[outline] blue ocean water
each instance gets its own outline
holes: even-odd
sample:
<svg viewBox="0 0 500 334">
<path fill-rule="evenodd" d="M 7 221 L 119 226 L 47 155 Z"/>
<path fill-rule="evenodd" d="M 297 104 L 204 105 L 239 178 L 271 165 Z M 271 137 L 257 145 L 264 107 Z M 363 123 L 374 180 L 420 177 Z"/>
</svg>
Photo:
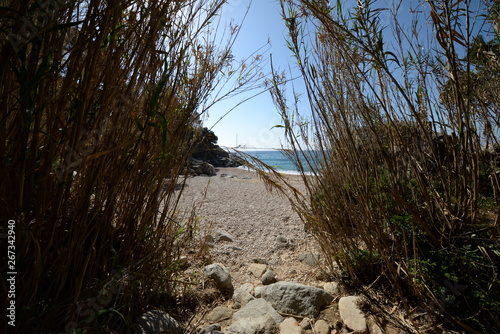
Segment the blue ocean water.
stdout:
<svg viewBox="0 0 500 334">
<path fill-rule="evenodd" d="M 280 150 L 246 150 L 243 152 L 260 160 L 264 163 L 270 166 L 283 173 L 288 174 L 299 174 L 298 170 L 294 163 Z M 306 172 L 311 172 L 308 164 L 303 153 L 298 153 L 305 171 Z M 305 155 L 308 155 L 307 151 Z"/>
</svg>

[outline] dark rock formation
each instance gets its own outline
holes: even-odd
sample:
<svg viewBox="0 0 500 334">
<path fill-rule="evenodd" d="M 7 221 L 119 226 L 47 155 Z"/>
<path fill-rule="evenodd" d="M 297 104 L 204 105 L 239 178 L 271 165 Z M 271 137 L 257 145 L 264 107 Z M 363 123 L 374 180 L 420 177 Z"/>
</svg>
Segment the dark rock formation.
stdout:
<svg viewBox="0 0 500 334">
<path fill-rule="evenodd" d="M 195 159 L 201 160 L 211 164 L 215 167 L 238 167 L 242 165 L 242 161 L 237 157 L 224 150 L 217 145 L 218 138 L 212 131 L 206 128 L 202 128 L 199 140 L 197 142 L 195 150 L 192 156 Z"/>
</svg>

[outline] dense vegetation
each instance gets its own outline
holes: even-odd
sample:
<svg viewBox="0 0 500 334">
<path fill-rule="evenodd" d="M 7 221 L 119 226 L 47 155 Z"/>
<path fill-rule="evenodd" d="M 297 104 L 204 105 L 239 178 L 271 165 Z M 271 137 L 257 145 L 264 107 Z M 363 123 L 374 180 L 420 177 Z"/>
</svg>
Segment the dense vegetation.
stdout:
<svg viewBox="0 0 500 334">
<path fill-rule="evenodd" d="M 341 269 L 343 282 L 356 286 L 377 287 L 403 302 L 407 310 L 419 305 L 431 313 L 450 319 L 454 325 L 471 333 L 500 331 L 500 287 L 498 275 L 500 256 L 500 162 L 499 137 L 500 95 L 499 6 L 497 2 L 475 3 L 475 7 L 468 1 L 428 1 L 414 4 L 411 22 L 408 18 L 410 10 L 406 6 L 404 16 L 398 11 L 404 2 L 395 2 L 392 8 L 383 8 L 375 1 L 359 1 L 354 8 L 347 7 L 347 1 L 281 1 L 284 19 L 289 33 L 289 47 L 293 52 L 305 83 L 312 114 L 309 120 L 292 105 L 287 104 L 286 81 L 284 74 L 275 73 L 273 80 L 273 95 L 287 129 L 288 139 L 294 150 L 288 152 L 299 163 L 297 152 L 314 149 L 318 153 L 309 166 L 319 178 L 303 177 L 310 191 L 310 203 L 295 202 L 297 210 L 318 239 L 334 274 L 337 263 Z"/>
<path fill-rule="evenodd" d="M 189 290 L 190 286 L 176 280 L 180 254 L 192 237 L 197 223 L 193 218 L 177 216 L 176 205 L 180 192 L 175 191 L 180 176 L 185 173 L 193 145 L 202 131 L 197 130 L 204 113 L 218 99 L 245 89 L 257 73 L 255 63 L 242 66 L 231 56 L 231 47 L 238 30 L 237 26 L 224 27 L 216 18 L 224 1 L 123 0 L 111 1 L 78 0 L 72 1 L 46 0 L 5 1 L 1 11 L 0 142 L 0 192 L 1 232 L 6 233 L 7 220 L 15 220 L 16 242 L 16 330 L 23 333 L 72 331 L 75 327 L 93 332 L 116 330 L 126 332 L 139 314 L 153 307 L 171 307 L 172 314 L 187 315 L 176 308 L 175 289 Z M 223 84 L 234 77 L 236 84 L 223 88 Z M 2 277 L 7 272 L 6 261 L 1 262 Z M 8 299 L 2 299 L 2 309 L 6 310 Z M 4 316 L 0 332 L 6 330 Z M 7 245 L 2 241 L 2 258 Z"/>
</svg>

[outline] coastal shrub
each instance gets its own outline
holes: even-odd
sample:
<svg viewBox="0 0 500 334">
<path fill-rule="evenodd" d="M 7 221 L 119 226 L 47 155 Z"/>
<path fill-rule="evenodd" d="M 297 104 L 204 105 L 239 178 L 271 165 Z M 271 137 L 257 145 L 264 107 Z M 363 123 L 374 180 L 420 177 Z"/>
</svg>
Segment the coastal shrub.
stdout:
<svg viewBox="0 0 500 334">
<path fill-rule="evenodd" d="M 414 5 L 419 9 L 411 12 L 402 1 L 386 8 L 371 0 L 358 1 L 351 9 L 350 2 L 336 1 L 282 0 L 282 16 L 288 31 L 288 47 L 292 51 L 303 79 L 311 112 L 310 117 L 297 105 L 289 105 L 286 97 L 287 81 L 285 75 L 275 71 L 270 81 L 272 97 L 280 112 L 294 159 L 310 194 L 307 206 L 291 197 L 295 208 L 317 239 L 333 272 L 337 264 L 350 286 L 371 286 L 375 281 L 391 287 L 390 291 L 409 309 L 420 305 L 430 314 L 444 317 L 457 327 L 472 333 L 500 331 L 499 286 L 498 277 L 500 222 L 498 161 L 494 154 L 500 132 L 498 120 L 498 94 L 489 94 L 499 89 L 499 3 L 491 1 L 481 2 L 477 7 L 466 1 L 426 1 Z M 315 150 L 318 159 L 310 162 L 306 174 L 296 152 Z"/>
<path fill-rule="evenodd" d="M 0 108 L 0 198 L 1 234 L 7 233 L 7 220 L 15 222 L 15 268 L 7 268 L 7 260 L 1 263 L 2 278 L 6 272 L 17 272 L 15 296 L 16 310 L 15 327 L 6 324 L 7 317 L 3 317 L 0 331 L 26 333 L 73 332 L 127 332 L 139 314 L 152 308 L 165 308 L 182 321 L 189 314 L 183 311 L 177 297 L 190 289 L 189 283 L 178 280 L 180 256 L 196 233 L 195 215 L 182 217 L 176 210 L 182 182 L 203 116 L 217 100 L 246 89 L 259 74 L 257 62 L 243 64 L 232 59 L 231 48 L 239 28 L 233 24 L 223 30 L 218 14 L 225 1 L 122 0 L 112 1 L 77 0 L 73 1 L 46 0 L 28 1 L 4 1 L 0 11 L 1 49 Z M 3 310 L 7 308 L 9 300 L 4 298 L 1 303 Z M 7 255 L 6 239 L 2 238 L 0 242 Z"/>
</svg>

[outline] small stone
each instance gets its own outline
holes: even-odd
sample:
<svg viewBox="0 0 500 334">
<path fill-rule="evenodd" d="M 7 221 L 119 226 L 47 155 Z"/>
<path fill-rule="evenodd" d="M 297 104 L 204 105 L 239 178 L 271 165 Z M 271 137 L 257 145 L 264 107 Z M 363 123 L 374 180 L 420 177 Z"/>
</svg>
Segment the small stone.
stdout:
<svg viewBox="0 0 500 334">
<path fill-rule="evenodd" d="M 184 330 L 180 323 L 172 317 L 167 313 L 163 311 L 157 310 L 152 310 L 141 315 L 137 323 L 135 333 L 138 334 L 146 334 L 163 333 L 182 334 Z"/>
<path fill-rule="evenodd" d="M 256 298 L 261 298 L 261 294 L 264 288 L 265 287 L 255 287 L 254 292 L 255 299 Z"/>
<path fill-rule="evenodd" d="M 369 329 L 369 333 L 372 334 L 383 334 L 383 332 L 382 330 L 376 321 L 370 318 L 367 319 L 367 324 Z"/>
<path fill-rule="evenodd" d="M 280 332 L 280 334 L 300 334 L 302 333 L 302 329 L 295 319 L 293 317 L 289 317 L 284 320 L 279 326 Z"/>
<path fill-rule="evenodd" d="M 316 322 L 314 326 L 314 330 L 316 334 L 330 334 L 330 327 L 328 323 L 325 320 L 321 319 L 317 321 Z"/>
<path fill-rule="evenodd" d="M 289 241 L 284 237 L 282 236 L 278 236 L 276 239 L 277 242 L 283 243 L 287 243 Z"/>
<path fill-rule="evenodd" d="M 220 332 L 221 328 L 220 324 L 214 324 L 201 328 L 198 329 L 198 334 L 218 334 L 223 332 Z"/>
<path fill-rule="evenodd" d="M 299 255 L 298 257 L 299 261 L 305 264 L 310 266 L 314 266 L 318 264 L 321 258 L 321 255 L 317 253 L 312 253 L 308 252 L 310 253 L 304 253 Z"/>
<path fill-rule="evenodd" d="M 267 266 L 268 262 L 268 261 L 264 259 L 260 258 L 255 258 L 251 260 L 253 261 L 251 262 L 261 264 L 266 264 Z"/>
<path fill-rule="evenodd" d="M 216 242 L 226 241 L 229 242 L 233 242 L 235 238 L 233 238 L 235 237 L 228 232 L 223 230 L 218 230 L 215 235 L 215 238 Z"/>
<path fill-rule="evenodd" d="M 241 251 L 242 249 L 243 248 L 232 245 L 226 245 L 222 248 L 232 251 Z"/>
<path fill-rule="evenodd" d="M 340 323 L 340 327 L 342 327 L 342 322 L 339 315 L 338 309 L 335 309 L 330 307 L 328 308 L 327 308 L 321 312 L 321 318 L 334 325 L 334 327 L 339 323 Z"/>
<path fill-rule="evenodd" d="M 207 319 L 211 324 L 220 322 L 231 318 L 233 314 L 232 310 L 226 307 L 220 306 L 219 306 L 215 308 L 207 315 Z"/>
<path fill-rule="evenodd" d="M 203 269 L 203 273 L 209 278 L 213 279 L 220 290 L 232 290 L 233 288 L 231 275 L 224 265 L 217 263 L 206 266 Z"/>
<path fill-rule="evenodd" d="M 306 317 L 304 317 L 300 323 L 300 327 L 304 330 L 311 329 L 311 322 L 312 320 L 310 318 Z"/>
<path fill-rule="evenodd" d="M 289 245 L 289 243 L 287 239 L 281 236 L 278 236 L 276 239 L 276 247 L 281 248 L 287 248 Z"/>
<path fill-rule="evenodd" d="M 244 284 L 234 291 L 233 296 L 233 308 L 237 309 L 245 306 L 247 303 L 255 298 L 251 293 L 254 289 L 253 285 L 249 283 Z"/>
<path fill-rule="evenodd" d="M 277 282 L 276 275 L 276 273 L 275 272 L 271 270 L 268 270 L 262 275 L 261 280 L 264 285 L 268 285 Z"/>
<path fill-rule="evenodd" d="M 366 318 L 359 308 L 358 304 L 362 299 L 358 296 L 341 297 L 338 304 L 341 319 L 347 327 L 357 333 L 368 333 Z"/>
<path fill-rule="evenodd" d="M 324 284 L 323 288 L 326 292 L 335 297 L 339 295 L 339 290 L 338 283 L 336 282 L 328 282 Z"/>
<path fill-rule="evenodd" d="M 268 265 L 262 264 L 254 263 L 249 266 L 248 271 L 252 273 L 255 277 L 260 278 L 266 272 L 267 266 Z"/>
</svg>

